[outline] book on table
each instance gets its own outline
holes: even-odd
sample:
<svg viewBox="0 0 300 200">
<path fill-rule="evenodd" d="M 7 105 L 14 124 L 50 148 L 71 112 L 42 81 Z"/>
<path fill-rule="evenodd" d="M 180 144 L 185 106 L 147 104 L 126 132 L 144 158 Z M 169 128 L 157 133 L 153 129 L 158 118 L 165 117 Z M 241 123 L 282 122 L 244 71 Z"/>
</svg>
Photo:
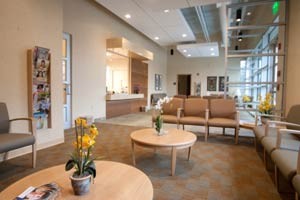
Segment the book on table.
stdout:
<svg viewBox="0 0 300 200">
<path fill-rule="evenodd" d="M 29 187 L 22 193 L 17 197 L 13 200 L 53 200 L 57 198 L 60 192 L 60 187 L 55 183 L 49 183 L 38 187 L 33 187 L 31 186 Z"/>
</svg>

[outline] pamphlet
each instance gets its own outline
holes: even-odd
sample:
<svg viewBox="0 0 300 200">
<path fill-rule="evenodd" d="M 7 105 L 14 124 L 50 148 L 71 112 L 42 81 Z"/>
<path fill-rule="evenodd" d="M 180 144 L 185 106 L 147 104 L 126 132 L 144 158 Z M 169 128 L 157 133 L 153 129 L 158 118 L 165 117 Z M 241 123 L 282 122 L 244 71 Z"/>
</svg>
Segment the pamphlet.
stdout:
<svg viewBox="0 0 300 200">
<path fill-rule="evenodd" d="M 60 187 L 55 183 L 50 183 L 37 187 L 36 188 L 31 186 L 29 187 L 22 193 L 17 197 L 13 200 L 55 200 L 58 195 L 59 195 L 60 191 Z"/>
</svg>

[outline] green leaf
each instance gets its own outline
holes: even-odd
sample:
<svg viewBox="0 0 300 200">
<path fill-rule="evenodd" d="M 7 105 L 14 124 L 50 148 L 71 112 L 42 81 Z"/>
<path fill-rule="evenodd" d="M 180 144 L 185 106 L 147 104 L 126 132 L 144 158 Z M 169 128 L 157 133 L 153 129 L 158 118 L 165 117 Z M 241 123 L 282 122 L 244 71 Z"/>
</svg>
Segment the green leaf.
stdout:
<svg viewBox="0 0 300 200">
<path fill-rule="evenodd" d="M 75 164 L 74 160 L 70 160 L 66 163 L 65 168 L 66 172 L 67 171 L 73 168 Z"/>
<path fill-rule="evenodd" d="M 87 172 L 93 176 L 94 179 L 96 176 L 96 169 L 91 167 L 88 167 L 86 170 Z"/>
</svg>

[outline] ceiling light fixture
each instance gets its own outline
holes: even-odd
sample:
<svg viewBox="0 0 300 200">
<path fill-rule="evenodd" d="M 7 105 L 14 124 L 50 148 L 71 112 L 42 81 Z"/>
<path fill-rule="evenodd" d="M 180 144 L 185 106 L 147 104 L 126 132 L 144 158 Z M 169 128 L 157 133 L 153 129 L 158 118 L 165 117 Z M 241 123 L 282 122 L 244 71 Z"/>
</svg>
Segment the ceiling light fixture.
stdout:
<svg viewBox="0 0 300 200">
<path fill-rule="evenodd" d="M 183 39 L 184 38 L 187 37 L 187 34 L 182 34 Z"/>
<path fill-rule="evenodd" d="M 239 35 L 238 40 L 240 43 L 243 39 L 242 38 L 242 32 L 240 31 L 238 35 Z"/>
<path fill-rule="evenodd" d="M 213 52 L 212 51 L 211 56 L 214 56 L 216 54 Z"/>
<path fill-rule="evenodd" d="M 185 53 L 188 51 L 185 49 L 182 51 Z"/>
<path fill-rule="evenodd" d="M 159 37 L 154 37 L 155 40 L 159 40 Z"/>
<path fill-rule="evenodd" d="M 112 54 L 110 52 L 106 52 L 106 56 L 111 56 Z"/>
<path fill-rule="evenodd" d="M 210 48 L 210 51 L 214 51 L 214 48 Z"/>
<path fill-rule="evenodd" d="M 130 19 L 131 17 L 131 15 L 130 14 L 126 14 L 125 17 L 125 18 Z"/>
<path fill-rule="evenodd" d="M 247 12 L 247 16 L 250 16 L 252 13 L 251 12 Z"/>
<path fill-rule="evenodd" d="M 236 12 L 236 21 L 239 22 L 241 21 L 242 11 L 242 9 L 238 9 Z"/>
<path fill-rule="evenodd" d="M 165 8 L 164 13 L 167 13 L 171 10 L 167 9 L 166 9 Z"/>
<path fill-rule="evenodd" d="M 189 57 L 191 57 L 191 54 L 186 55 Z"/>
</svg>

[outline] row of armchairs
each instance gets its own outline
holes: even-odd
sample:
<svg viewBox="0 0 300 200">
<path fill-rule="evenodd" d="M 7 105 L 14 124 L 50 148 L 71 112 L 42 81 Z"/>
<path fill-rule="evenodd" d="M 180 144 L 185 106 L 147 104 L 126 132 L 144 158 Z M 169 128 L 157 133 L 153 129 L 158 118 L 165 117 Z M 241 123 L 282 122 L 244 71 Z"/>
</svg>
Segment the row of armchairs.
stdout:
<svg viewBox="0 0 300 200">
<path fill-rule="evenodd" d="M 259 146 L 263 148 L 263 159 L 266 166 L 268 169 L 268 163 L 272 162 L 275 166 L 275 183 L 278 190 L 279 188 L 278 173 L 280 172 L 283 176 L 294 188 L 296 192 L 300 193 L 300 158 L 299 154 L 300 142 L 300 105 L 293 105 L 287 114 L 286 118 L 275 116 L 270 116 L 274 118 L 274 119 L 279 118 L 284 121 L 267 121 L 266 125 L 260 126 L 255 126 L 254 131 L 256 142 L 257 150 Z"/>
<path fill-rule="evenodd" d="M 168 123 L 177 124 L 177 129 L 181 124 L 184 130 L 184 125 L 196 125 L 205 127 L 205 142 L 209 134 L 209 127 L 223 127 L 223 132 L 225 135 L 225 128 L 231 128 L 235 129 L 235 143 L 238 143 L 239 121 L 239 113 L 235 107 L 235 101 L 230 99 L 211 99 L 210 102 L 206 99 L 198 98 L 188 98 L 190 99 L 177 98 L 175 97 L 169 102 L 162 105 L 162 110 L 161 110 L 163 121 L 164 123 Z M 152 120 L 152 125 L 153 127 L 158 113 L 153 111 Z"/>
</svg>

